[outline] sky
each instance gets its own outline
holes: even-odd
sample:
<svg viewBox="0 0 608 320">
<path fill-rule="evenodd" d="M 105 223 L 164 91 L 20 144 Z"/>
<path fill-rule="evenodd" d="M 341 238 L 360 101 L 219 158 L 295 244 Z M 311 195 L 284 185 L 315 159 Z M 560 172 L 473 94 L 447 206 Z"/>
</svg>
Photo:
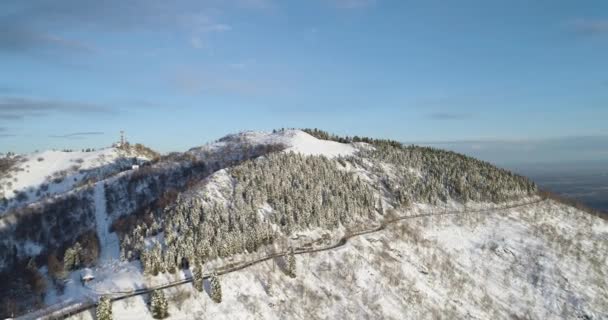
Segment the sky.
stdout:
<svg viewBox="0 0 608 320">
<path fill-rule="evenodd" d="M 305 1 L 253 0 L 104 0 L 4 0 L 0 2 L 0 152 L 27 152 L 46 149 L 101 147 L 118 140 L 120 130 L 125 130 L 127 138 L 164 152 L 185 150 L 241 130 L 267 130 L 284 127 L 316 127 L 342 135 L 370 136 L 431 145 L 468 152 L 494 162 L 608 160 L 608 1 L 595 1 L 498 1 L 313 0 Z"/>
</svg>

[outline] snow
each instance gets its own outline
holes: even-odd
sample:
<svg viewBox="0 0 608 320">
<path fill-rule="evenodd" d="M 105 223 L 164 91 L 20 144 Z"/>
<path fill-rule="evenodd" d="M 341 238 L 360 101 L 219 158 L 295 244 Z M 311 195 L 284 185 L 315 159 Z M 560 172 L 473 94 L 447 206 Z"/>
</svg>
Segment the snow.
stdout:
<svg viewBox="0 0 608 320">
<path fill-rule="evenodd" d="M 75 151 L 71 152 L 55 151 L 44 151 L 23 156 L 21 161 L 9 171 L 9 176 L 5 176 L 0 179 L 0 194 L 10 201 L 8 208 L 0 208 L 0 214 L 8 209 L 17 205 L 21 206 L 38 200 L 44 197 L 64 193 L 72 189 L 79 184 L 86 178 L 97 174 L 102 175 L 106 172 L 118 169 L 114 167 L 118 159 L 124 156 L 120 149 L 113 148 L 107 148 L 89 152 Z M 22 201 L 15 199 L 18 193 L 23 193 L 27 194 L 27 199 Z"/>
<path fill-rule="evenodd" d="M 228 202 L 224 195 L 232 194 L 231 193 L 236 182 L 226 169 L 221 169 L 214 173 L 204 181 L 205 187 L 201 189 L 196 188 L 196 192 L 199 196 L 204 194 L 208 198 L 215 199 L 219 202 Z"/>
<path fill-rule="evenodd" d="M 105 195 L 104 180 L 96 183 L 94 190 L 95 214 L 97 235 L 100 242 L 100 253 L 99 262 L 102 264 L 107 262 L 112 259 L 117 259 L 119 256 L 120 248 L 118 236 L 113 232 L 109 231 L 112 220 L 107 213 L 106 208 L 106 199 Z"/>
<path fill-rule="evenodd" d="M 523 317 L 555 319 L 567 319 L 588 316 L 595 318 L 608 318 L 606 279 L 608 265 L 594 262 L 606 260 L 606 222 L 575 209 L 548 201 L 506 210 L 405 220 L 382 231 L 351 239 L 343 246 L 333 250 L 297 256 L 296 279 L 286 276 L 280 267 L 281 259 L 267 261 L 239 271 L 220 276 L 224 300 L 219 304 L 213 302 L 206 291 L 198 292 L 187 284 L 165 290 L 170 306 L 170 319 L 212 318 L 216 319 L 357 318 L 407 319 L 414 318 L 474 318 L 478 319 Z M 187 275 L 183 273 L 148 278 L 141 275 L 139 265 L 135 263 L 117 263 L 112 268 L 98 271 L 91 287 L 96 292 L 123 291 L 184 279 Z M 114 317 L 121 319 L 152 319 L 144 295 L 113 303 Z M 323 230 L 311 230 L 292 237 L 298 240 L 322 237 Z M 445 208 L 419 205 L 412 210 L 441 213 Z M 471 209 L 490 208 L 492 204 L 469 204 Z M 551 225 L 563 233 L 553 233 L 545 229 Z M 248 255 L 239 255 L 226 261 L 244 259 Z M 78 318 L 87 319 L 93 313 L 82 313 Z M 215 263 L 204 266 L 207 271 L 215 267 Z M 567 243 L 581 251 L 570 250 Z M 456 202 L 446 207 L 457 207 Z M 262 211 L 272 210 L 265 206 Z"/>
<path fill-rule="evenodd" d="M 43 248 L 42 246 L 36 243 L 32 242 L 28 240 L 24 245 L 24 250 L 28 256 L 35 256 L 42 252 Z"/>
<path fill-rule="evenodd" d="M 322 155 L 331 158 L 339 156 L 347 156 L 352 154 L 357 150 L 351 145 L 337 142 L 318 139 L 300 130 L 288 130 L 285 134 L 285 143 L 290 146 L 286 151 L 291 151 L 305 155 Z"/>
<path fill-rule="evenodd" d="M 264 203 L 264 205 L 260 208 L 257 210 L 258 216 L 261 221 L 265 221 L 271 216 L 272 216 L 274 210 L 273 209 L 268 203 Z"/>
<path fill-rule="evenodd" d="M 112 261 L 111 263 L 107 263 L 103 266 L 94 269 L 95 280 L 88 284 L 87 288 L 91 291 L 98 294 L 113 293 L 120 293 L 129 292 L 144 287 L 146 280 L 141 271 L 141 266 L 138 261 L 126 262 Z"/>
<path fill-rule="evenodd" d="M 228 147 L 233 145 L 244 146 L 283 144 L 286 146 L 285 152 L 293 152 L 305 155 L 322 155 L 330 158 L 334 158 L 340 156 L 347 156 L 353 154 L 358 149 L 352 144 L 347 144 L 331 141 L 318 139 L 300 130 L 292 129 L 287 129 L 274 132 L 250 131 L 245 131 L 240 133 L 229 135 L 214 143 L 190 150 L 196 154 L 200 154 L 206 152 L 217 152 Z"/>
<path fill-rule="evenodd" d="M 281 266 L 282 258 L 271 260 L 221 276 L 223 300 L 220 304 L 214 303 L 207 292 L 197 292 L 190 284 L 164 289 L 169 301 L 171 319 L 215 318 L 219 319 L 352 318 L 397 319 L 472 318 L 574 318 L 579 317 L 608 318 L 608 293 L 606 256 L 608 252 L 608 223 L 578 210 L 549 201 L 505 211 L 498 210 L 495 204 L 469 202 L 465 208 L 454 200 L 440 206 L 417 203 L 400 215 L 407 216 L 422 213 L 436 213 L 433 217 L 405 220 L 382 231 L 351 239 L 344 245 L 328 251 L 298 255 L 295 280 L 286 276 Z M 101 245 L 100 262 L 91 271 L 95 279 L 83 286 L 79 280 L 79 271 L 72 272 L 63 294 L 50 288 L 45 302 L 49 304 L 61 302 L 85 303 L 106 294 L 117 296 L 142 288 L 169 283 L 190 277 L 189 271 L 152 277 L 143 275 L 140 263 L 119 261 L 118 236 L 108 230 L 113 219 L 107 215 L 104 183 L 112 183 L 115 177 L 95 183 L 94 190 L 96 229 Z M 219 158 L 234 159 L 243 153 L 238 147 L 284 143 L 286 152 L 325 156 L 331 158 L 353 154 L 358 149 L 372 147 L 365 144 L 345 144 L 317 139 L 299 130 L 283 130 L 272 133 L 248 131 L 226 137 L 217 142 L 189 151 L 196 155 L 209 156 L 209 152 L 228 151 Z M 225 168 L 216 172 L 203 181 L 204 187 L 191 190 L 198 199 L 228 204 L 225 195 L 231 194 L 235 181 Z M 330 232 L 320 229 L 300 231 L 272 247 L 326 246 L 339 240 L 347 231 L 342 227 Z M 113 314 L 116 319 L 152 319 L 145 294 L 113 303 Z M 204 269 L 210 272 L 228 264 L 267 255 L 270 246 L 255 252 L 206 262 Z M 373 185 L 379 177 L 359 166 L 347 164 L 341 169 L 353 172 Z M 63 164 L 23 180 L 24 185 L 38 183 L 35 177 L 60 171 L 72 158 L 55 160 Z M 273 213 L 273 208 L 266 203 L 257 210 L 262 220 Z M 446 210 L 464 210 L 468 213 L 441 216 Z M 76 316 L 82 320 L 94 317 L 94 312 L 86 312 Z M 63 189 L 56 185 L 51 192 L 62 192 L 72 187 L 67 185 Z M 361 223 L 361 229 L 370 229 L 376 222 Z M 391 175 L 394 169 L 387 164 L 383 169 Z M 30 243 L 28 250 L 35 251 L 41 249 Z M 474 209 L 487 209 L 491 212 L 476 213 Z M 420 176 L 420 171 L 409 169 L 413 175 Z M 91 159 L 82 163 L 94 167 Z M 530 197 L 519 202 L 538 200 Z"/>
<path fill-rule="evenodd" d="M 95 277 L 92 270 L 88 268 L 84 268 L 81 273 L 81 279 L 85 281 L 90 281 L 94 279 Z"/>
</svg>

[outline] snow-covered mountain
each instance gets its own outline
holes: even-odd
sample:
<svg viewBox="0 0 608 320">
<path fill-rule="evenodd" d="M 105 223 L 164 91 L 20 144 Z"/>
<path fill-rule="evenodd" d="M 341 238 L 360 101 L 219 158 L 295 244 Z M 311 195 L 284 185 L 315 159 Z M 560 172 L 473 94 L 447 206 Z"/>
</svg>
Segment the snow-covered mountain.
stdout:
<svg viewBox="0 0 608 320">
<path fill-rule="evenodd" d="M 131 169 L 133 165 L 137 165 L 151 160 L 149 153 L 138 152 L 133 148 L 119 148 L 114 147 L 97 150 L 77 151 L 48 151 L 38 152 L 22 156 L 12 156 L 13 165 L 0 173 L 0 214 L 13 208 L 23 206 L 38 201 L 43 198 L 63 193 L 92 181 L 98 180 L 121 171 Z"/>
<path fill-rule="evenodd" d="M 594 318 L 608 318 L 608 224 L 603 219 L 539 196 L 531 181 L 481 161 L 454 153 L 365 138 L 338 138 L 319 131 L 281 130 L 272 132 L 246 132 L 230 135 L 213 143 L 156 159 L 112 149 L 83 153 L 46 152 L 13 160 L 11 177 L 1 176 L 6 193 L 13 193 L 0 218 L 0 266 L 6 285 L 0 290 L 2 315 L 37 310 L 24 318 L 51 317 L 79 311 L 77 318 L 91 318 L 100 297 L 109 297 L 115 319 L 148 319 L 159 309 L 158 294 L 150 304 L 149 293 L 162 292 L 168 300 L 168 315 L 176 319 L 209 318 L 429 318 Z M 42 193 L 37 190 L 57 175 L 64 178 Z M 83 268 L 96 279 L 81 284 Z M 27 192 L 27 200 L 16 201 L 20 192 Z M 17 177 L 17 181 L 8 188 L 6 182 Z M 216 294 L 221 283 L 220 304 Z"/>
</svg>

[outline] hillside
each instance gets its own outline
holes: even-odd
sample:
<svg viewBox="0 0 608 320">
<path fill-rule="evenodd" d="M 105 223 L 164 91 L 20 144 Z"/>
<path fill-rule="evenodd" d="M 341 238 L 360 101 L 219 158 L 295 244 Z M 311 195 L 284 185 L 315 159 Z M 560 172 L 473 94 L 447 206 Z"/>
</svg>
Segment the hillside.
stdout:
<svg viewBox="0 0 608 320">
<path fill-rule="evenodd" d="M 75 182 L 59 183 L 51 193 L 29 199 L 11 207 L 1 223 L 4 274 L 17 275 L 4 290 L 3 313 L 25 311 L 18 297 L 40 311 L 30 317 L 94 307 L 101 296 L 111 297 L 115 319 L 151 317 L 147 289 L 167 283 L 170 287 L 162 291 L 168 298 L 171 318 L 213 317 L 222 318 L 296 318 L 311 314 L 315 318 L 454 318 L 525 317 L 538 318 L 607 317 L 606 287 L 608 227 L 605 221 L 581 211 L 538 197 L 535 184 L 522 177 L 469 157 L 437 149 L 400 145 L 391 141 L 362 138 L 340 138 L 318 131 L 281 130 L 270 133 L 242 132 L 184 152 L 164 156 L 137 169 L 107 171 L 99 168 L 122 166 L 121 157 L 113 157 L 111 148 L 82 160 L 83 168 L 95 172 L 96 179 L 84 185 L 89 175 L 79 171 Z M 49 155 L 55 165 L 34 167 L 34 156 L 19 161 L 22 183 L 12 189 L 21 190 L 40 184 L 40 177 L 65 170 L 79 155 Z M 84 267 L 90 267 L 96 278 L 84 286 L 78 279 Z M 221 275 L 222 303 L 214 302 L 217 283 L 214 274 Z M 240 264 L 261 261 L 241 270 Z M 38 173 L 28 178 L 26 168 Z M 91 317 L 86 311 L 76 317 Z"/>
<path fill-rule="evenodd" d="M 98 150 L 68 151 L 46 151 L 12 157 L 12 159 L 6 159 L 5 162 L 10 163 L 0 173 L 0 215 L 8 210 L 38 201 L 43 198 L 63 193 L 88 183 L 99 180 L 121 171 L 131 169 L 132 165 L 139 164 L 152 160 L 153 153 L 146 152 L 141 148 L 116 148 L 112 147 Z"/>
<path fill-rule="evenodd" d="M 217 319 L 290 319 L 294 318 L 331 319 L 355 318 L 366 319 L 456 319 L 461 318 L 494 319 L 605 319 L 608 315 L 606 271 L 608 225 L 585 213 L 553 202 L 543 202 L 510 210 L 412 219 L 379 232 L 355 238 L 336 250 L 296 256 L 296 278 L 290 278 L 285 272 L 282 259 L 269 260 L 245 269 L 221 276 L 222 303 L 214 303 L 207 291 L 199 292 L 190 284 L 165 289 L 169 302 L 170 319 L 212 318 Z M 113 311 L 115 319 L 152 319 L 145 295 L 114 302 Z M 136 279 L 133 283 L 163 283 L 187 277 L 188 273 L 178 272 L 171 276 Z M 73 319 L 92 319 L 89 313 L 82 313 Z"/>
</svg>

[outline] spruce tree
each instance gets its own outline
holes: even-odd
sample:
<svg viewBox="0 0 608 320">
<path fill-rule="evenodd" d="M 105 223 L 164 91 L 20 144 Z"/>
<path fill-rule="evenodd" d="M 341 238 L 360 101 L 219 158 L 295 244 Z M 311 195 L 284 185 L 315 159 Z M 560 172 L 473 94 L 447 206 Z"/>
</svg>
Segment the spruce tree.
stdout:
<svg viewBox="0 0 608 320">
<path fill-rule="evenodd" d="M 221 303 L 222 299 L 222 296 L 221 285 L 217 275 L 215 275 L 211 277 L 211 291 L 212 289 L 211 296 L 212 300 L 216 302 L 217 303 Z"/>
<path fill-rule="evenodd" d="M 292 247 L 288 256 L 287 263 L 287 269 L 290 277 L 295 278 L 296 276 L 296 266 L 295 255 Z"/>
<path fill-rule="evenodd" d="M 96 308 L 96 320 L 111 320 L 112 318 L 112 312 L 111 299 L 107 296 L 102 296 Z"/>
<path fill-rule="evenodd" d="M 163 319 L 168 317 L 168 302 L 165 296 L 163 291 L 162 290 L 156 290 L 151 293 L 151 300 L 150 304 L 153 317 L 157 319 Z"/>
<path fill-rule="evenodd" d="M 81 262 L 80 256 L 82 251 L 82 249 L 81 245 L 77 242 L 73 247 L 67 249 L 64 254 L 64 269 L 67 271 L 71 270 L 80 266 Z"/>
<path fill-rule="evenodd" d="M 68 271 L 72 270 L 75 264 L 75 253 L 73 249 L 71 248 L 69 248 L 65 251 L 64 256 L 64 270 Z"/>
<path fill-rule="evenodd" d="M 203 268 L 201 263 L 197 263 L 193 274 L 193 284 L 194 288 L 200 292 L 202 292 L 204 288 L 203 287 Z"/>
</svg>

